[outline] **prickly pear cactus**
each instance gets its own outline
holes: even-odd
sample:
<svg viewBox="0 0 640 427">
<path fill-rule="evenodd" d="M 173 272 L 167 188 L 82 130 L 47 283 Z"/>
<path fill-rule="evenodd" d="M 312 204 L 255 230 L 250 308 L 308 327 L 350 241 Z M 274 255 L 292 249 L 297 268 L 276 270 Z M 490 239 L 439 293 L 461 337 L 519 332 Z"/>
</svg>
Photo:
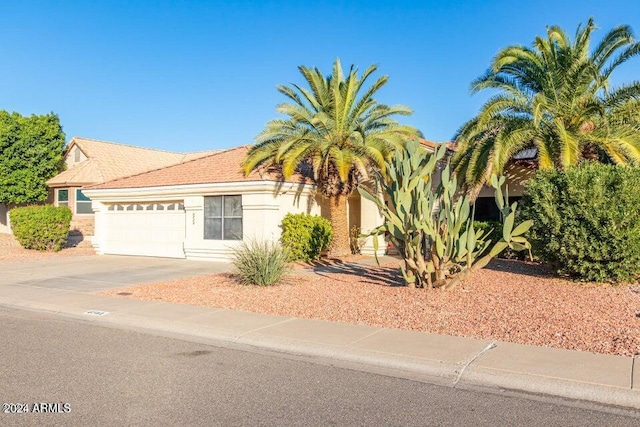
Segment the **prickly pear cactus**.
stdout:
<svg viewBox="0 0 640 427">
<path fill-rule="evenodd" d="M 497 242 L 487 240 L 490 233 L 473 229 L 473 209 L 468 196 L 459 193 L 456 177 L 452 175 L 448 163 L 440 173 L 437 166 L 447 153 L 444 146 L 429 154 L 418 142 L 410 141 L 403 150 L 397 150 L 393 159 L 389 162 L 386 177 L 380 174 L 376 176 L 377 187 L 381 188 L 388 204 L 383 203 L 381 199 L 364 188 L 358 188 L 361 196 L 376 203 L 386 222 L 368 233 L 374 237 L 374 245 L 377 251 L 378 236 L 388 234 L 390 240 L 403 258 L 400 268 L 407 285 L 411 287 L 430 288 L 436 287 L 451 288 L 474 271 L 484 267 L 494 257 L 507 247 L 517 250 L 530 250 L 530 244 L 522 235 L 533 225 L 529 220 L 514 227 L 517 204 L 508 205 L 508 192 L 500 190 L 506 178 L 492 176 L 491 183 L 495 190 L 495 197 L 502 216 L 503 230 L 502 239 Z M 436 186 L 432 180 L 439 175 L 440 183 Z"/>
</svg>

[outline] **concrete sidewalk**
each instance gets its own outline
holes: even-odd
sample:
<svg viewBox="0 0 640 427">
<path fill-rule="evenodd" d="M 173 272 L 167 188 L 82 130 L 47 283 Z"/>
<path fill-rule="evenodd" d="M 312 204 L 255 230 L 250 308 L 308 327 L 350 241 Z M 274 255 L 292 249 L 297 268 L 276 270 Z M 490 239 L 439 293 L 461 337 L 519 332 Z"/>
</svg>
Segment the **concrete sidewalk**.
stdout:
<svg viewBox="0 0 640 427">
<path fill-rule="evenodd" d="M 343 366 L 366 370 L 373 369 L 379 372 L 454 387 L 471 387 L 478 386 L 507 389 L 556 396 L 630 408 L 640 409 L 640 366 L 634 366 L 634 358 L 604 355 L 458 337 L 454 337 L 391 329 L 210 308 L 100 296 L 71 289 L 54 289 L 23 283 L 0 285 L 0 306 L 48 311 L 92 321 L 99 325 L 141 330 L 165 336 L 178 337 L 207 343 L 244 346 L 311 358 L 328 358 Z M 107 312 L 103 315 L 87 314 L 91 311 Z"/>
</svg>

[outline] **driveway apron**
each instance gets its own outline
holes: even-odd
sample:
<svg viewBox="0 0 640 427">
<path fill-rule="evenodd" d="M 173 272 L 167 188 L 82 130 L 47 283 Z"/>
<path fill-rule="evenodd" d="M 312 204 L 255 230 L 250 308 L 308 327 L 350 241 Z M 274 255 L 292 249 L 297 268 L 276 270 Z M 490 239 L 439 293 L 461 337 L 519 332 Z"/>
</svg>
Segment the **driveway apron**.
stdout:
<svg viewBox="0 0 640 427">
<path fill-rule="evenodd" d="M 160 258 L 124 256 L 105 256 L 86 256 L 60 257 L 43 261 L 21 262 L 0 262 L 0 285 L 23 285 L 43 288 L 90 293 L 131 285 L 135 285 L 210 274 L 227 271 L 232 267 L 229 263 Z"/>
</svg>

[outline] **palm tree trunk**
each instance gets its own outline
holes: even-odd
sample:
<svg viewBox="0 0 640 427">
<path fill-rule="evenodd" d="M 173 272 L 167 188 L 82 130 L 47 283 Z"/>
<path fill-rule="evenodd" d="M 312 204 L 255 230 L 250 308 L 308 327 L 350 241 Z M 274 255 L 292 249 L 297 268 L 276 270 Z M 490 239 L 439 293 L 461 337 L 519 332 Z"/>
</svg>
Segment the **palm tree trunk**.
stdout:
<svg viewBox="0 0 640 427">
<path fill-rule="evenodd" d="M 333 230 L 333 237 L 329 247 L 328 253 L 330 257 L 338 257 L 345 256 L 350 254 L 350 249 L 349 232 L 347 212 L 347 196 L 343 194 L 333 197 L 329 200 L 329 220 L 331 223 Z"/>
</svg>

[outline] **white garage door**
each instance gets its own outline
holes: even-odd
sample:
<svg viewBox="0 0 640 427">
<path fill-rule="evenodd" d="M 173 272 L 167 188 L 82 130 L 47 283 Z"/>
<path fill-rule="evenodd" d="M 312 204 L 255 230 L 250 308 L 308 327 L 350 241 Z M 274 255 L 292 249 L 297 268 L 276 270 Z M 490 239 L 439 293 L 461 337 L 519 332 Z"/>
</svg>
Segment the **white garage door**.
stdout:
<svg viewBox="0 0 640 427">
<path fill-rule="evenodd" d="M 108 205 L 105 215 L 104 231 L 106 235 L 103 253 L 112 254 L 184 258 L 185 218 L 184 205 L 180 202 L 158 202 L 152 203 L 147 202 L 143 203 L 119 204 Z"/>
</svg>

